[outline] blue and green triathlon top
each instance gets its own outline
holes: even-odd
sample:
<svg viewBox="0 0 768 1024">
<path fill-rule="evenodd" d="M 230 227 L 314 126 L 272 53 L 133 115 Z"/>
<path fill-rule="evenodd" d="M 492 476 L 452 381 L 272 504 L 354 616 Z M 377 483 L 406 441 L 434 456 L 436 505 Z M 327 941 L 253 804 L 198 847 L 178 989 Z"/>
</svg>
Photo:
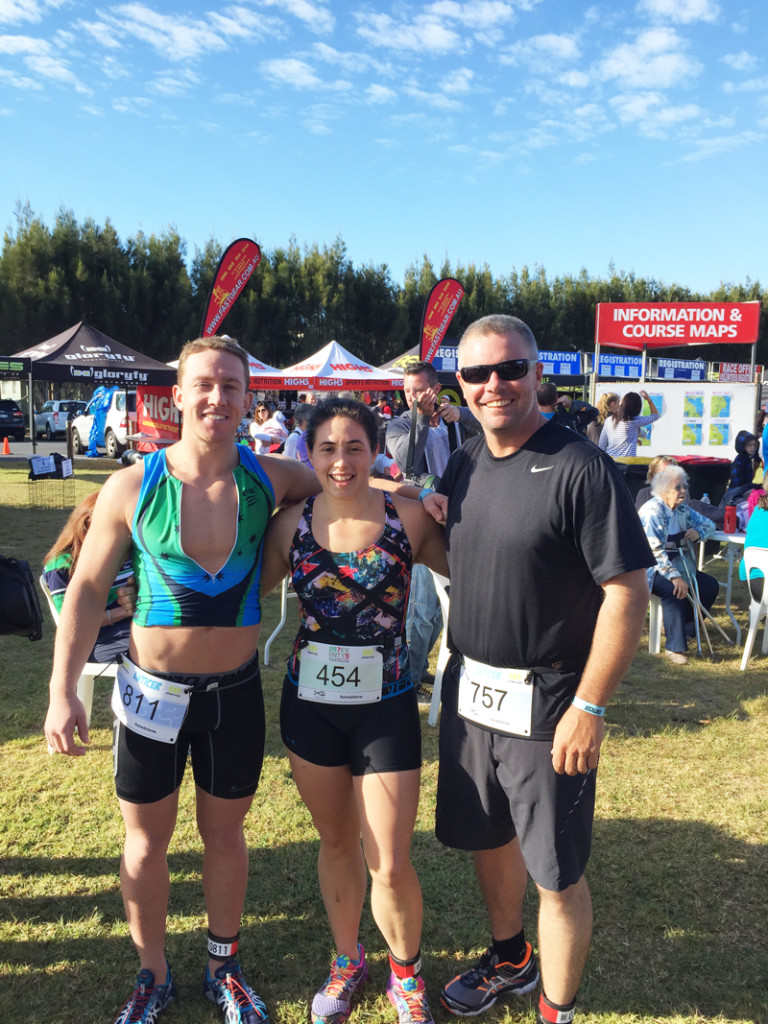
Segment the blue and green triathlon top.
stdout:
<svg viewBox="0 0 768 1024">
<path fill-rule="evenodd" d="M 274 493 L 270 480 L 251 451 L 242 445 L 236 445 L 240 461 L 233 471 L 238 497 L 237 531 L 234 544 L 224 565 L 215 573 L 208 572 L 183 551 L 181 541 L 182 482 L 168 471 L 165 450 L 152 453 L 143 459 L 144 475 L 132 525 L 132 560 L 138 587 L 137 605 L 134 621 L 139 626 L 209 626 L 226 627 L 256 625 L 261 621 L 260 586 L 264 534 L 275 505 Z"/>
</svg>

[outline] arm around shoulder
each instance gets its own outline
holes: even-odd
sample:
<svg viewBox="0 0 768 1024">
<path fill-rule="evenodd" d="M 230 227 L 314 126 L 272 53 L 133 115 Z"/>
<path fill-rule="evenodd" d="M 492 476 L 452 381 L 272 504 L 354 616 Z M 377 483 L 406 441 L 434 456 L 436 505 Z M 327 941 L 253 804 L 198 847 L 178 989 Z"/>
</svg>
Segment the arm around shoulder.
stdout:
<svg viewBox="0 0 768 1024">
<path fill-rule="evenodd" d="M 414 562 L 422 563 L 435 572 L 444 576 L 448 575 L 444 530 L 435 521 L 423 508 L 420 502 L 397 495 L 393 495 L 393 501 L 403 524 L 411 546 Z"/>
</svg>

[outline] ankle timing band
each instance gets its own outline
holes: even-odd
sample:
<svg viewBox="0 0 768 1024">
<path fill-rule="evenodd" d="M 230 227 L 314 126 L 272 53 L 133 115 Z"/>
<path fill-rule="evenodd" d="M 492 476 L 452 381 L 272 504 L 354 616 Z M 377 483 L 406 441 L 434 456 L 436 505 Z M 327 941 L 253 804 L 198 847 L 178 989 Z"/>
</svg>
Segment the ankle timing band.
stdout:
<svg viewBox="0 0 768 1024">
<path fill-rule="evenodd" d="M 389 958 L 391 969 L 395 976 L 402 979 L 417 976 L 421 971 L 420 949 L 415 957 L 404 961 L 397 958 L 389 951 Z"/>
<path fill-rule="evenodd" d="M 571 1024 L 574 1018 L 575 1012 L 575 1000 L 569 1004 L 564 1006 L 550 1002 L 543 993 L 540 994 L 539 1007 L 539 1019 L 547 1024 Z"/>
<path fill-rule="evenodd" d="M 239 941 L 239 933 L 235 936 L 231 938 L 223 938 L 215 935 L 208 929 L 207 936 L 208 953 L 211 959 L 224 962 L 235 957 L 238 949 Z"/>
</svg>

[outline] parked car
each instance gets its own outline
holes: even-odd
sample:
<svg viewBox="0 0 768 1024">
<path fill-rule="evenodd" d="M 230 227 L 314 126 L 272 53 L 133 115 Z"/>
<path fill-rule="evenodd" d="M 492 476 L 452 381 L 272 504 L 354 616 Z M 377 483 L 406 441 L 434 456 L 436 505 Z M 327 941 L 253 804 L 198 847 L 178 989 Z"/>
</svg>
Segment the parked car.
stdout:
<svg viewBox="0 0 768 1024">
<path fill-rule="evenodd" d="M 40 411 L 34 413 L 34 438 L 44 436 L 49 440 L 57 434 L 65 434 L 67 421 L 86 410 L 86 402 L 75 400 L 50 400 L 45 402 Z"/>
<path fill-rule="evenodd" d="M 20 441 L 24 439 L 26 431 L 24 416 L 19 406 L 14 400 L 8 399 L 0 399 L 0 438 L 12 437 Z"/>
<path fill-rule="evenodd" d="M 112 394 L 110 406 L 106 413 L 104 436 L 104 446 L 109 457 L 116 458 L 128 447 L 129 417 L 135 420 L 136 412 L 136 391 L 117 390 Z M 83 454 L 88 448 L 93 421 L 92 400 L 84 412 L 74 418 L 72 422 L 72 448 L 75 455 Z"/>
</svg>

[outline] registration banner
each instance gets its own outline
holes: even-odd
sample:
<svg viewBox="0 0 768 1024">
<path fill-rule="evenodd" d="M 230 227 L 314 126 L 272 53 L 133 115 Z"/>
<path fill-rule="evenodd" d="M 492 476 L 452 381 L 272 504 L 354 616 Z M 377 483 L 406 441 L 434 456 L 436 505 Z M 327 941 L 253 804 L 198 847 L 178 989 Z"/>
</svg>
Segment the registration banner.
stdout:
<svg viewBox="0 0 768 1024">
<path fill-rule="evenodd" d="M 718 302 L 664 303 L 598 303 L 596 309 L 595 342 L 601 345 L 629 348 L 657 348 L 714 343 L 751 344 L 757 340 L 759 325 L 760 301 L 738 303 Z"/>
<path fill-rule="evenodd" d="M 253 272 L 260 262 L 261 254 L 258 246 L 255 241 L 241 237 L 229 245 L 222 256 L 210 291 L 201 328 L 201 337 L 209 337 L 215 335 Z"/>
<path fill-rule="evenodd" d="M 453 317 L 464 294 L 464 287 L 454 278 L 444 278 L 437 282 L 432 289 L 425 304 L 422 317 L 420 351 L 421 360 L 431 363 L 447 331 Z"/>
</svg>

